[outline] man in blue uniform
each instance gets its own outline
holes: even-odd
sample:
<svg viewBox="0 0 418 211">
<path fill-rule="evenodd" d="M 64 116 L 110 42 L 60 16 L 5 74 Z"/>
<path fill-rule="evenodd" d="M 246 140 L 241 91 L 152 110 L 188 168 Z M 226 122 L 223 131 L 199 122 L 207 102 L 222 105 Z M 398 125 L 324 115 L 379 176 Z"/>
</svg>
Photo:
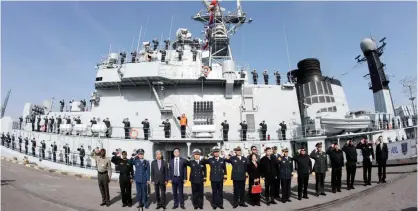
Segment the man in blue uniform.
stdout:
<svg viewBox="0 0 418 211">
<path fill-rule="evenodd" d="M 245 182 L 246 178 L 247 166 L 248 163 L 247 158 L 241 155 L 241 149 L 238 145 L 234 150 L 236 154 L 235 156 L 228 157 L 224 160 L 232 165 L 232 173 L 231 178 L 233 181 L 233 191 L 234 197 L 233 208 L 237 208 L 238 206 L 247 207 L 245 203 Z"/>
<path fill-rule="evenodd" d="M 201 152 L 199 149 L 195 149 L 194 151 L 193 149 L 193 158 L 186 164 L 191 167 L 190 168 L 190 174 L 189 179 L 191 183 L 192 189 L 192 203 L 194 207 L 195 210 L 199 208 L 199 209 L 203 209 L 204 184 L 206 181 L 206 165 L 200 160 L 200 156 Z"/>
<path fill-rule="evenodd" d="M 224 209 L 223 204 L 223 183 L 226 179 L 227 172 L 226 170 L 225 161 L 224 159 L 219 157 L 220 147 L 216 146 L 212 148 L 213 156 L 213 157 L 206 160 L 202 160 L 203 163 L 211 165 L 210 166 L 210 178 L 212 190 L 212 205 L 213 209 L 220 208 L 220 209 Z"/>
<path fill-rule="evenodd" d="M 135 167 L 135 174 L 134 179 L 136 183 L 136 189 L 137 193 L 136 198 L 139 204 L 138 204 L 137 208 L 143 207 L 147 208 L 149 207 L 148 203 L 147 190 L 147 186 L 150 182 L 150 165 L 149 161 L 145 160 L 144 157 L 144 150 L 142 149 L 138 149 L 137 151 L 137 155 L 132 162 Z"/>
</svg>

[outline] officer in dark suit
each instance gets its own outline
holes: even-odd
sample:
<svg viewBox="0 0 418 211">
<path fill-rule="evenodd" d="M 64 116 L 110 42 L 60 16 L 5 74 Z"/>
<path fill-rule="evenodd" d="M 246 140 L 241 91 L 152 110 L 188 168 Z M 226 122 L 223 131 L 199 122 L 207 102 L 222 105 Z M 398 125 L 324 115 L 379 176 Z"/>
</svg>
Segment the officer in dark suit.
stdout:
<svg viewBox="0 0 418 211">
<path fill-rule="evenodd" d="M 148 121 L 148 119 L 146 119 L 140 123 L 143 125 L 144 139 L 144 140 L 148 140 L 149 134 L 150 125 Z"/>
<path fill-rule="evenodd" d="M 169 119 L 166 119 L 166 120 L 162 122 L 162 124 L 164 127 L 165 138 L 170 138 L 171 128 L 171 122 L 170 124 Z"/>
<path fill-rule="evenodd" d="M 388 158 L 388 148 L 386 143 L 383 143 L 383 137 L 381 136 L 379 136 L 376 148 L 376 159 L 378 166 L 378 171 L 379 183 L 386 183 L 386 165 Z"/>
<path fill-rule="evenodd" d="M 223 141 L 228 141 L 229 123 L 228 125 L 227 120 L 223 120 L 225 121 L 221 123 L 223 136 Z"/>
<path fill-rule="evenodd" d="M 122 154 L 122 158 L 116 155 L 113 156 L 111 160 L 112 163 L 119 167 L 119 181 L 122 199 L 122 207 L 131 206 L 132 206 L 132 199 L 131 194 L 132 184 L 134 176 L 133 166 L 130 164 L 128 159 L 127 158 L 127 152 L 123 150 Z"/>
<path fill-rule="evenodd" d="M 293 169 L 293 160 L 292 158 L 288 156 L 288 148 L 284 148 L 286 149 L 283 149 L 283 155 L 279 161 L 279 174 L 281 182 L 282 190 L 282 203 L 291 202 L 290 198 L 291 192 L 291 181 Z"/>
<path fill-rule="evenodd" d="M 174 202 L 174 206 L 171 208 L 174 209 L 178 208 L 179 204 L 182 209 L 185 209 L 184 204 L 184 200 L 183 193 L 184 183 L 186 182 L 187 178 L 187 170 L 186 166 L 187 162 L 184 158 L 179 157 L 180 153 L 180 149 L 179 148 L 175 148 L 173 152 L 174 158 L 170 160 L 170 164 L 169 179 L 172 184 L 172 189 Z"/>
<path fill-rule="evenodd" d="M 149 207 L 148 200 L 147 189 L 147 185 L 149 185 L 150 181 L 150 165 L 149 161 L 145 160 L 144 157 L 144 150 L 142 149 L 138 149 L 137 152 L 137 157 L 135 157 L 131 163 L 135 166 L 134 179 L 136 183 L 136 192 L 137 190 L 136 200 L 138 203 L 137 209 L 143 207 L 147 208 Z"/>
<path fill-rule="evenodd" d="M 249 206 L 245 204 L 245 186 L 246 176 L 248 161 L 245 157 L 241 155 L 241 149 L 238 145 L 234 150 L 236 154 L 235 156 L 228 157 L 224 160 L 232 165 L 232 172 L 231 179 L 233 180 L 233 184 L 234 190 L 233 188 L 234 199 L 233 208 L 237 208 L 239 206 L 245 207 Z"/>
<path fill-rule="evenodd" d="M 193 153 L 193 159 L 188 162 L 187 165 L 190 166 L 190 172 L 189 179 L 191 183 L 192 189 L 192 203 L 194 207 L 194 209 L 203 209 L 204 186 L 204 184 L 206 181 L 206 176 L 207 174 L 206 169 L 206 165 L 200 160 L 200 156 L 201 152 L 199 149 L 195 149 L 192 153 Z"/>
<path fill-rule="evenodd" d="M 260 171 L 261 175 L 264 179 L 265 185 L 265 193 L 266 203 L 269 207 L 270 203 L 272 204 L 276 204 L 275 199 L 274 201 L 275 185 L 274 181 L 276 180 L 278 171 L 278 165 L 276 156 L 272 156 L 272 150 L 269 146 L 265 149 L 266 155 L 260 159 Z"/>
<path fill-rule="evenodd" d="M 347 181 L 347 188 L 348 190 L 353 189 L 355 189 L 354 186 L 353 186 L 356 173 L 357 153 L 356 147 L 353 145 L 353 141 L 351 139 L 347 141 L 347 143 L 343 146 L 342 151 L 345 153 L 346 157 L 346 161 Z"/>
<path fill-rule="evenodd" d="M 375 157 L 374 156 L 373 143 L 368 143 L 367 138 L 368 137 L 364 136 L 360 143 L 356 145 L 356 148 L 361 150 L 363 158 L 363 174 L 364 186 L 371 185 L 371 175 L 372 165 L 372 161 Z"/>
<path fill-rule="evenodd" d="M 162 153 L 160 150 L 157 150 L 155 154 L 156 155 L 156 159 L 151 162 L 151 181 L 154 185 L 154 187 L 156 194 L 157 205 L 156 209 L 160 209 L 161 208 L 166 209 L 166 186 L 168 182 L 169 177 L 168 174 L 169 171 L 167 163 L 163 160 Z"/>
<path fill-rule="evenodd" d="M 336 194 L 336 191 L 341 192 L 341 184 L 342 168 L 344 165 L 344 160 L 343 153 L 339 148 L 338 144 L 334 142 L 328 149 L 326 153 L 330 156 L 332 170 L 331 175 L 331 180 L 332 192 Z"/>
<path fill-rule="evenodd" d="M 311 158 L 307 155 L 304 147 L 302 146 L 299 150 L 299 154 L 293 157 L 293 159 L 295 162 L 295 167 L 297 171 L 298 176 L 297 181 L 298 179 L 298 200 L 302 200 L 302 188 L 303 190 L 303 198 L 308 199 L 309 199 L 307 195 L 307 189 L 308 185 L 309 175 L 312 171 L 312 163 Z"/>
<path fill-rule="evenodd" d="M 56 162 L 56 158 L 57 146 L 55 140 L 52 145 L 51 143 L 52 152 L 53 156 L 53 162 Z"/>
<path fill-rule="evenodd" d="M 219 157 L 220 147 L 216 146 L 212 148 L 213 157 L 210 158 L 206 160 L 202 160 L 203 163 L 208 164 L 209 164 L 210 168 L 210 178 L 212 190 L 212 205 L 213 209 L 220 208 L 220 209 L 224 209 L 223 204 L 223 183 L 226 179 L 227 173 L 224 159 Z"/>
<path fill-rule="evenodd" d="M 327 154 L 326 153 L 322 151 L 322 142 L 318 142 L 315 146 L 316 146 L 316 149 L 315 149 L 311 152 L 310 157 L 315 161 L 314 165 L 313 170 L 315 173 L 315 177 L 316 183 L 315 187 L 316 191 L 316 196 L 322 195 L 326 195 L 324 191 L 324 182 L 327 170 L 328 170 Z"/>
<path fill-rule="evenodd" d="M 245 120 L 244 121 L 240 123 L 241 129 L 241 133 L 242 137 L 241 139 L 242 141 L 246 141 L 247 136 L 247 132 L 248 126 Z"/>
<path fill-rule="evenodd" d="M 266 139 L 267 125 L 264 120 L 258 125 L 261 127 L 260 129 L 262 133 L 262 140 L 265 141 Z"/>
</svg>

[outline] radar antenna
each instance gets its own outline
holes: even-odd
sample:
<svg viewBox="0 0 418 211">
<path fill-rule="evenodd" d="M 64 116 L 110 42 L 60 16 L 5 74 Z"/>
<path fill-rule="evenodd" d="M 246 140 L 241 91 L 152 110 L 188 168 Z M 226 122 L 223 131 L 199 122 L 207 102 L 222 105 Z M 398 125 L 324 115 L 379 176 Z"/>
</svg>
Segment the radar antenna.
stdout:
<svg viewBox="0 0 418 211">
<path fill-rule="evenodd" d="M 416 76 L 413 77 L 405 77 L 404 79 L 400 80 L 400 82 L 402 85 L 402 93 L 408 96 L 410 101 L 411 101 L 413 111 L 413 115 L 416 116 L 416 112 L 415 103 L 416 96 L 413 94 L 417 92 L 417 80 Z"/>
<path fill-rule="evenodd" d="M 201 22 L 205 24 L 205 32 L 206 42 L 204 45 L 204 50 L 209 50 L 209 58 L 208 65 L 212 66 L 213 61 L 220 64 L 225 60 L 233 60 L 230 44 L 230 36 L 236 33 L 241 26 L 246 23 L 251 23 L 253 19 L 249 18 L 247 20 L 246 14 L 242 10 L 241 1 L 237 0 L 237 9 L 232 12 L 225 12 L 225 8 L 221 8 L 219 1 L 215 0 L 210 1 L 212 2 L 203 1 L 205 8 L 199 11 L 196 15 L 192 17 L 193 20 Z"/>
<path fill-rule="evenodd" d="M 376 51 L 377 51 L 379 58 L 382 54 L 383 56 L 384 47 L 385 47 L 387 43 L 385 42 L 386 38 L 386 37 L 383 38 L 378 42 L 381 43 L 380 47 L 379 44 L 374 41 L 376 40 L 373 38 L 374 37 L 370 35 L 371 40 L 375 42 L 376 43 L 377 47 Z M 367 61 L 367 58 L 364 56 L 359 55 L 354 59 L 358 62 L 357 63 L 353 68 L 357 68 L 361 66 L 363 63 Z M 382 63 L 383 67 L 386 65 Z"/>
<path fill-rule="evenodd" d="M 9 89 L 9 90 L 3 104 L 1 108 L 1 114 L 0 118 L 3 118 L 4 116 L 8 101 L 11 91 L 11 89 Z"/>
</svg>

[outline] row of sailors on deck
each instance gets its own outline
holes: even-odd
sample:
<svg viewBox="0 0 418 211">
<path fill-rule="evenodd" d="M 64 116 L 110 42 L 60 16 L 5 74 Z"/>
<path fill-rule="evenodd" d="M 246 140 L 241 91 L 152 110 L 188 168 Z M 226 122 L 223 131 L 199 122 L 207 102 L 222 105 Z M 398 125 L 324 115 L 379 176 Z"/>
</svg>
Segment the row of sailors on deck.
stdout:
<svg viewBox="0 0 418 211">
<path fill-rule="evenodd" d="M 387 144 L 383 143 L 380 136 L 376 144 L 376 155 L 373 149 L 373 142 L 368 142 L 365 136 L 362 141 L 356 145 L 350 140 L 340 149 L 338 144 L 332 144 L 326 151 L 322 151 L 322 143 L 317 143 L 315 148 L 309 155 L 303 146 L 298 150 L 298 154 L 293 157 L 289 157 L 287 148 L 283 149 L 281 155 L 269 147 L 265 148 L 265 156 L 260 158 L 254 145 L 250 148 L 255 151 L 247 158 L 242 155 L 240 146 L 234 149 L 236 155 L 232 156 L 220 157 L 220 150 L 217 146 L 212 149 L 212 157 L 207 159 L 201 158 L 201 151 L 197 149 L 193 150 L 193 158 L 189 160 L 180 157 L 180 149 L 175 148 L 173 153 L 174 157 L 168 162 L 163 160 L 161 151 L 156 151 L 156 159 L 150 162 L 144 158 L 145 150 L 139 149 L 129 160 L 124 150 L 121 157 L 114 155 L 111 160 L 106 158 L 106 150 L 95 150 L 90 155 L 96 160 L 98 168 L 98 179 L 102 200 L 101 206 L 110 206 L 109 183 L 112 173 L 111 162 L 120 167 L 120 173 L 119 180 L 121 191 L 123 207 L 132 205 L 131 194 L 131 183 L 135 182 L 137 191 L 136 198 L 139 207 L 149 208 L 148 195 L 149 185 L 153 184 L 156 193 L 157 209 L 166 208 L 166 185 L 171 183 L 174 202 L 172 209 L 181 208 L 186 210 L 183 195 L 183 190 L 187 177 L 187 167 L 190 167 L 189 177 L 192 187 L 192 204 L 195 209 L 203 209 L 204 184 L 209 176 L 212 192 L 212 199 L 211 204 L 213 209 L 223 209 L 223 184 L 227 179 L 226 163 L 230 163 L 232 167 L 231 178 L 233 182 L 233 209 L 239 206 L 247 207 L 245 196 L 245 185 L 248 174 L 248 191 L 251 205 L 260 207 L 261 180 L 264 180 L 266 205 L 276 204 L 276 199 L 280 199 L 283 203 L 290 202 L 293 167 L 297 170 L 298 200 L 309 199 L 307 190 L 310 174 L 315 171 L 315 197 L 325 196 L 324 182 L 328 168 L 328 155 L 330 160 L 332 170 L 331 175 L 332 193 L 341 192 L 342 168 L 346 165 L 347 177 L 347 190 L 354 189 L 354 181 L 356 172 L 357 154 L 356 149 L 360 149 L 363 157 L 363 176 L 365 186 L 371 185 L 371 162 L 376 159 L 378 166 L 379 183 L 386 183 L 386 164 L 388 157 L 388 151 Z M 210 175 L 207 175 L 207 164 L 210 168 Z M 343 153 L 346 154 L 347 161 L 345 164 Z M 311 159 L 315 160 L 314 166 Z"/>
<path fill-rule="evenodd" d="M 41 125 L 41 116 L 37 116 L 37 123 L 32 125 L 32 131 L 35 131 L 35 125 L 37 125 L 36 131 L 41 132 L 60 133 L 60 126 L 64 118 L 66 124 L 71 124 L 71 117 L 69 116 L 62 118 L 60 114 L 58 117 L 50 116 L 51 117 L 46 116 L 42 119 L 44 119 L 43 125 Z M 133 131 L 129 118 L 125 118 L 122 122 L 124 130 L 125 139 L 137 138 L 138 133 Z M 181 138 L 186 138 L 186 129 L 188 125 L 187 117 L 183 114 L 176 118 L 179 120 L 181 133 Z M 171 124 L 168 118 L 162 122 L 160 126 L 163 127 L 164 133 L 165 138 L 171 138 Z M 270 134 L 267 135 L 267 125 L 264 120 L 259 124 L 261 135 L 261 140 L 265 140 L 270 139 Z M 144 140 L 148 140 L 150 133 L 150 122 L 146 119 L 140 123 L 143 125 Z M 222 135 L 224 141 L 228 141 L 229 125 L 226 119 L 221 123 L 222 129 Z M 248 125 L 245 120 L 239 124 L 241 127 L 241 140 L 246 142 L 247 138 Z M 110 138 L 111 134 L 111 124 L 109 118 L 103 119 L 103 122 L 107 128 L 105 133 L 106 137 Z M 279 125 L 281 133 L 281 139 L 286 140 L 286 134 L 287 126 L 283 120 Z M 101 119 L 93 117 L 90 121 L 92 127 L 94 125 Z M 82 124 L 80 116 L 72 118 L 76 124 Z M 21 123 L 20 128 L 21 130 Z"/>
<path fill-rule="evenodd" d="M 274 70 L 274 75 L 276 78 L 276 85 L 280 85 L 281 83 L 281 78 L 280 73 L 276 70 Z M 253 84 L 257 84 L 258 78 L 258 74 L 255 68 L 251 73 L 253 77 Z M 269 75 L 267 71 L 268 70 L 264 70 L 262 74 L 263 74 L 264 81 L 265 85 L 268 85 Z M 240 72 L 243 73 L 243 72 L 244 71 Z"/>
</svg>

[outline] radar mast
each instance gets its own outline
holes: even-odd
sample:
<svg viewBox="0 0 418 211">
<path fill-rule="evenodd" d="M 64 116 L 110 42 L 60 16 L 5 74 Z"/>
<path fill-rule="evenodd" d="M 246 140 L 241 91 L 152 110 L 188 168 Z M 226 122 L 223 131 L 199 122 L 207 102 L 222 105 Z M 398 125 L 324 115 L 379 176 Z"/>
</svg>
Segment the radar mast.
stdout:
<svg viewBox="0 0 418 211">
<path fill-rule="evenodd" d="M 242 12 L 242 8 L 240 0 L 237 0 L 237 8 L 232 12 L 225 12 L 225 8 L 221 8 L 219 1 L 213 0 L 210 3 L 204 0 L 203 1 L 205 8 L 201 10 L 191 19 L 204 23 L 205 27 L 205 42 L 203 48 L 204 50 L 208 50 L 209 54 L 209 58 L 208 65 L 212 66 L 213 62 L 220 64 L 225 60 L 233 60 L 231 48 L 229 44 L 230 36 L 236 33 L 241 26 L 246 23 L 251 23 L 253 19 L 249 18 L 247 21 L 246 13 Z"/>
</svg>

